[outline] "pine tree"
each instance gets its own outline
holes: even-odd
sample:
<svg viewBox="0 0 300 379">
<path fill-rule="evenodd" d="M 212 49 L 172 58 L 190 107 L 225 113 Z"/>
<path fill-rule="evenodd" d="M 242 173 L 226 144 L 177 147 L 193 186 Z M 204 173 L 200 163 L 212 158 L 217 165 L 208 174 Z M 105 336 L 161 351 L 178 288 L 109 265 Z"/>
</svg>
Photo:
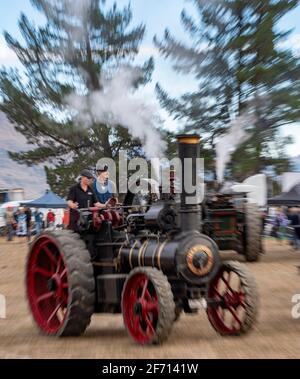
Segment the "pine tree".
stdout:
<svg viewBox="0 0 300 379">
<path fill-rule="evenodd" d="M 299 0 L 216 0 L 208 2 L 203 0 L 193 0 L 197 11 L 197 21 L 183 11 L 181 15 L 182 22 L 192 41 L 191 48 L 178 41 L 166 30 L 163 40 L 155 38 L 154 42 L 164 56 L 175 61 L 174 68 L 181 73 L 192 73 L 199 84 L 199 90 L 193 93 L 187 93 L 178 99 L 173 99 L 158 85 L 157 90 L 161 103 L 174 117 L 186 120 L 186 129 L 200 132 L 214 151 L 216 138 L 229 127 L 230 121 L 246 112 L 253 115 L 255 122 L 249 126 L 250 138 L 236 152 L 232 158 L 232 175 L 240 180 L 253 173 L 259 172 L 272 164 L 279 172 L 287 166 L 287 158 L 284 154 L 284 147 L 289 141 L 280 137 L 279 127 L 299 119 L 300 113 L 300 62 L 289 49 L 285 49 L 282 42 L 288 37 L 289 32 L 280 32 L 277 27 L 278 21 L 288 12 L 299 4 Z M 280 150 L 275 148 L 280 146 Z"/>
<path fill-rule="evenodd" d="M 45 26 L 37 27 L 22 13 L 18 24 L 24 40 L 20 42 L 8 33 L 4 33 L 7 44 L 16 54 L 23 66 L 23 71 L 2 68 L 0 72 L 0 95 L 2 99 L 0 108 L 14 125 L 15 129 L 24 135 L 29 143 L 34 145 L 31 151 L 10 154 L 12 158 L 21 163 L 32 165 L 43 163 L 48 165 L 46 171 L 49 185 L 61 194 L 65 194 L 66 188 L 83 167 L 94 166 L 96 161 L 102 156 L 115 158 L 121 148 L 140 153 L 140 143 L 132 139 L 122 125 L 112 128 L 103 123 L 95 122 L 87 128 L 79 127 L 72 113 L 66 109 L 66 97 L 74 93 L 85 94 L 102 89 L 102 79 L 100 73 L 122 63 L 129 64 L 137 54 L 145 32 L 145 25 L 131 28 L 132 14 L 130 5 L 119 11 L 115 3 L 110 9 L 103 0 L 30 0 L 34 6 L 47 18 Z M 143 65 L 144 77 L 138 84 L 146 83 L 150 78 L 153 68 L 153 60 L 151 59 Z"/>
</svg>

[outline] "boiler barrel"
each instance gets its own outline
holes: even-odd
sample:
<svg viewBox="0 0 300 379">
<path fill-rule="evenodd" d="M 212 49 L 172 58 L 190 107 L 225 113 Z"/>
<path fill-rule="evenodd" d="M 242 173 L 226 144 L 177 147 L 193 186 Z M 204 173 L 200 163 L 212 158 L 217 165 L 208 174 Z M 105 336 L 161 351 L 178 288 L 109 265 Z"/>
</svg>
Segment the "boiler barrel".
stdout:
<svg viewBox="0 0 300 379">
<path fill-rule="evenodd" d="M 187 282 L 199 285 L 208 282 L 217 272 L 219 268 L 220 260 L 217 246 L 210 238 L 196 231 L 192 231 L 178 234 L 173 240 L 168 239 L 162 240 L 151 238 L 143 241 L 137 240 L 132 242 L 130 246 L 122 246 L 119 251 L 119 264 L 122 269 L 122 273 L 127 273 L 137 267 L 153 267 L 160 270 L 169 277 L 183 277 Z"/>
</svg>

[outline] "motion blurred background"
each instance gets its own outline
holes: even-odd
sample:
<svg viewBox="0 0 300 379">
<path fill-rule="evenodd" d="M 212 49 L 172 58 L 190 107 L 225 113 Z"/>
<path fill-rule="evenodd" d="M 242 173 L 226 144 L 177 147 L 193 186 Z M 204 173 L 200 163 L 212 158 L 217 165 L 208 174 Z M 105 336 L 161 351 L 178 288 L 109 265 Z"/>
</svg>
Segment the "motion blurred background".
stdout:
<svg viewBox="0 0 300 379">
<path fill-rule="evenodd" d="M 174 134 L 184 131 L 197 131 L 202 137 L 202 155 L 205 159 L 206 178 L 241 182 L 253 174 L 264 173 L 270 178 L 269 195 L 275 195 L 281 191 L 280 182 L 282 172 L 299 170 L 299 102 L 300 6 L 298 0 L 242 1 L 166 0 L 150 2 L 118 0 L 114 6 L 114 1 L 82 0 L 71 1 L 63 0 L 14 0 L 0 4 L 0 25 L 2 34 L 0 38 L 0 123 L 1 127 L 0 152 L 2 170 L 0 186 L 4 188 L 19 187 L 26 188 L 26 198 L 40 197 L 48 186 L 62 197 L 83 167 L 94 166 L 96 161 L 103 156 L 116 158 L 121 147 L 132 154 L 150 157 L 160 155 L 172 156 L 175 151 Z M 233 129 L 232 138 L 221 139 Z"/>
</svg>

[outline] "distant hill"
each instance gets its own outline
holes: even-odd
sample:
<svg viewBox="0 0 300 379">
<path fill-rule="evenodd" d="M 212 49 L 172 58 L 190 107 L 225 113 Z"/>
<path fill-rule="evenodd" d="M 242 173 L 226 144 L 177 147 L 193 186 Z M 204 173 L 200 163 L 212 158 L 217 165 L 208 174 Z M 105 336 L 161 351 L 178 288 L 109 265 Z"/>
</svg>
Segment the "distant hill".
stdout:
<svg viewBox="0 0 300 379">
<path fill-rule="evenodd" d="M 0 168 L 1 166 L 0 175 L 0 188 L 14 188 L 19 187 L 25 189 L 25 195 L 27 199 L 32 199 L 42 195 L 48 187 L 43 167 L 28 167 L 25 165 L 18 164 L 9 158 L 7 151 L 17 151 L 30 149 L 30 146 L 26 144 L 26 140 L 21 134 L 17 133 L 13 127 L 10 124 L 3 113 L 0 113 Z"/>
</svg>

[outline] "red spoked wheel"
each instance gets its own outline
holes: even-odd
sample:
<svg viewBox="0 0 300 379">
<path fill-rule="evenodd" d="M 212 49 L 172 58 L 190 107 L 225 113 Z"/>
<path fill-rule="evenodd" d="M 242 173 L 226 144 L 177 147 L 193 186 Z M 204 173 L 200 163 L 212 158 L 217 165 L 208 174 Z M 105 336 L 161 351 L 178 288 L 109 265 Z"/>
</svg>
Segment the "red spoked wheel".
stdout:
<svg viewBox="0 0 300 379">
<path fill-rule="evenodd" d="M 248 270 L 244 266 L 237 262 L 224 262 L 223 265 L 216 276 L 210 284 L 208 289 L 207 310 L 208 319 L 216 331 L 222 335 L 237 335 L 245 333 L 250 330 L 256 320 L 258 307 L 258 294 L 256 284 L 254 279 Z"/>
<path fill-rule="evenodd" d="M 51 232 L 48 231 L 40 235 L 33 243 L 30 249 L 27 264 L 27 275 L 26 280 L 28 301 L 34 320 L 42 331 L 48 335 L 54 335 L 61 336 L 81 334 L 86 328 L 90 321 L 91 314 L 93 313 L 94 299 L 94 291 L 93 268 L 90 262 L 89 254 L 78 235 L 69 231 Z"/>
<path fill-rule="evenodd" d="M 33 247 L 31 253 L 27 280 L 28 286 L 28 294 L 33 315 L 39 326 L 49 334 L 56 334 L 61 327 L 65 319 L 67 310 L 69 292 L 68 275 L 63 256 L 52 238 L 44 236 Z"/>
<path fill-rule="evenodd" d="M 124 323 L 131 337 L 137 342 L 141 344 L 155 344 L 162 343 L 169 336 L 175 317 L 175 305 L 172 292 L 171 287 L 165 275 L 160 271 L 154 268 L 146 268 L 136 268 L 131 272 L 124 285 L 122 297 L 122 310 Z"/>
</svg>

